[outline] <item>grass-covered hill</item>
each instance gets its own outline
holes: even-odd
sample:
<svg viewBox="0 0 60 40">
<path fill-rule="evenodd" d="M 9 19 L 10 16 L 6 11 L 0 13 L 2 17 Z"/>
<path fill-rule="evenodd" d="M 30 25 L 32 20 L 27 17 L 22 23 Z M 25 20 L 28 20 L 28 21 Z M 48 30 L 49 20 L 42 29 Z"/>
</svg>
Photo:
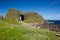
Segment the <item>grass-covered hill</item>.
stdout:
<svg viewBox="0 0 60 40">
<path fill-rule="evenodd" d="M 35 12 L 27 12 L 23 15 L 25 15 L 25 22 L 30 23 L 42 23 L 42 24 L 47 22 L 43 19 L 43 17 L 42 16 Z"/>
<path fill-rule="evenodd" d="M 35 12 L 24 12 L 24 13 L 20 11 L 13 8 L 9 9 L 9 10 L 5 17 L 5 21 L 8 21 L 10 23 L 17 23 L 19 20 L 19 15 L 23 14 L 25 19 L 24 21 L 27 23 L 43 23 L 41 24 L 46 23 L 42 16 Z"/>
<path fill-rule="evenodd" d="M 48 31 L 50 30 L 46 30 L 39 28 L 40 29 L 33 28 L 27 27 L 29 26 L 21 25 L 23 24 L 19 21 L 17 20 L 19 20 L 19 16 L 21 12 L 12 8 L 12 9 L 9 10 L 4 19 L 5 20 L 0 20 L 0 40 L 60 40 L 60 39 L 58 39 L 55 33 L 56 32 Z M 27 14 L 27 17 L 25 16 L 26 17 L 25 20 L 26 23 L 34 22 L 38 22 L 39 20 L 40 23 L 44 23 L 45 22 L 43 18 L 39 15 L 36 13 L 30 13 L 32 12 L 28 13 L 30 15 L 28 16 Z M 25 14 L 24 13 L 24 15 L 25 15 Z M 35 21 L 32 21 L 33 20 Z"/>
<path fill-rule="evenodd" d="M 40 29 L 38 29 L 26 27 L 20 24 L 21 25 L 16 24 L 18 25 L 14 25 L 4 21 L 5 22 L 1 21 L 0 22 L 0 40 L 60 40 L 60 39 L 57 38 L 55 33 L 51 31 Z"/>
</svg>

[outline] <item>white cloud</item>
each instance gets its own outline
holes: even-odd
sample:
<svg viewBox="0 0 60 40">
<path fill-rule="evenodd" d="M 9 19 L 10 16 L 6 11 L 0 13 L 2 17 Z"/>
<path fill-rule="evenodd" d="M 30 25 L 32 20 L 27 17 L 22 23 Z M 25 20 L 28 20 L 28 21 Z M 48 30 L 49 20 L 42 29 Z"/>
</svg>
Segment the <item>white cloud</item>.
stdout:
<svg viewBox="0 0 60 40">
<path fill-rule="evenodd" d="M 59 2 L 59 0 L 55 1 L 48 5 L 51 6 Z"/>
<path fill-rule="evenodd" d="M 51 15 L 46 16 L 46 19 L 53 20 L 60 20 L 60 14 L 56 14 L 58 15 L 53 15 L 49 16 Z"/>
</svg>

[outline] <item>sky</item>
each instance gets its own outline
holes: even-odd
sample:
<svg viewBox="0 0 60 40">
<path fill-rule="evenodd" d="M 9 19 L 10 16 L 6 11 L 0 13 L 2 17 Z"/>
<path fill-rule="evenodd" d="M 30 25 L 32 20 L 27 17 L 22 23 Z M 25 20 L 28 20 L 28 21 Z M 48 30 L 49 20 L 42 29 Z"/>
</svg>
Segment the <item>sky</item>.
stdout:
<svg viewBox="0 0 60 40">
<path fill-rule="evenodd" d="M 36 12 L 40 15 L 42 15 L 45 20 L 60 20 L 60 0 L 0 0 L 0 15 L 1 15 L 5 16 L 10 8 L 14 8 L 23 12 L 27 12 L 28 11 L 32 12 Z"/>
</svg>

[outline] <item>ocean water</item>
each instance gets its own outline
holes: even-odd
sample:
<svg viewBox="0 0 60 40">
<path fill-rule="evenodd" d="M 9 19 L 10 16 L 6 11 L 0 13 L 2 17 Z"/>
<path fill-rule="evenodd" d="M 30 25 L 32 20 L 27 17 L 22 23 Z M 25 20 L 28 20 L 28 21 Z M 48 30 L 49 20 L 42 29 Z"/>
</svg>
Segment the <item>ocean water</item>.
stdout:
<svg viewBox="0 0 60 40">
<path fill-rule="evenodd" d="M 60 20 L 47 20 L 47 21 L 49 24 L 60 25 Z"/>
</svg>

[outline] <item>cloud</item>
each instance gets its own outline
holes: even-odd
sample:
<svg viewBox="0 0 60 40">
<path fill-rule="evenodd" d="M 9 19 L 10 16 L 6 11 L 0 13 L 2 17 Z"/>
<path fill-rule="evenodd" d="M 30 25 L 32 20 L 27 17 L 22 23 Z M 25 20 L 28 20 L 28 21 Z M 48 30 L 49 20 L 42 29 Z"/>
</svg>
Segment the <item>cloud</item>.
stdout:
<svg viewBox="0 0 60 40">
<path fill-rule="evenodd" d="M 60 0 L 56 0 L 58 1 L 55 1 L 48 5 L 51 6 L 59 2 Z"/>
<path fill-rule="evenodd" d="M 54 15 L 54 17 L 60 17 L 60 14 L 56 14 L 58 15 Z"/>
<path fill-rule="evenodd" d="M 53 15 L 49 16 L 49 14 L 46 18 L 50 20 L 60 20 L 60 14 L 56 14 L 58 15 Z"/>
</svg>

